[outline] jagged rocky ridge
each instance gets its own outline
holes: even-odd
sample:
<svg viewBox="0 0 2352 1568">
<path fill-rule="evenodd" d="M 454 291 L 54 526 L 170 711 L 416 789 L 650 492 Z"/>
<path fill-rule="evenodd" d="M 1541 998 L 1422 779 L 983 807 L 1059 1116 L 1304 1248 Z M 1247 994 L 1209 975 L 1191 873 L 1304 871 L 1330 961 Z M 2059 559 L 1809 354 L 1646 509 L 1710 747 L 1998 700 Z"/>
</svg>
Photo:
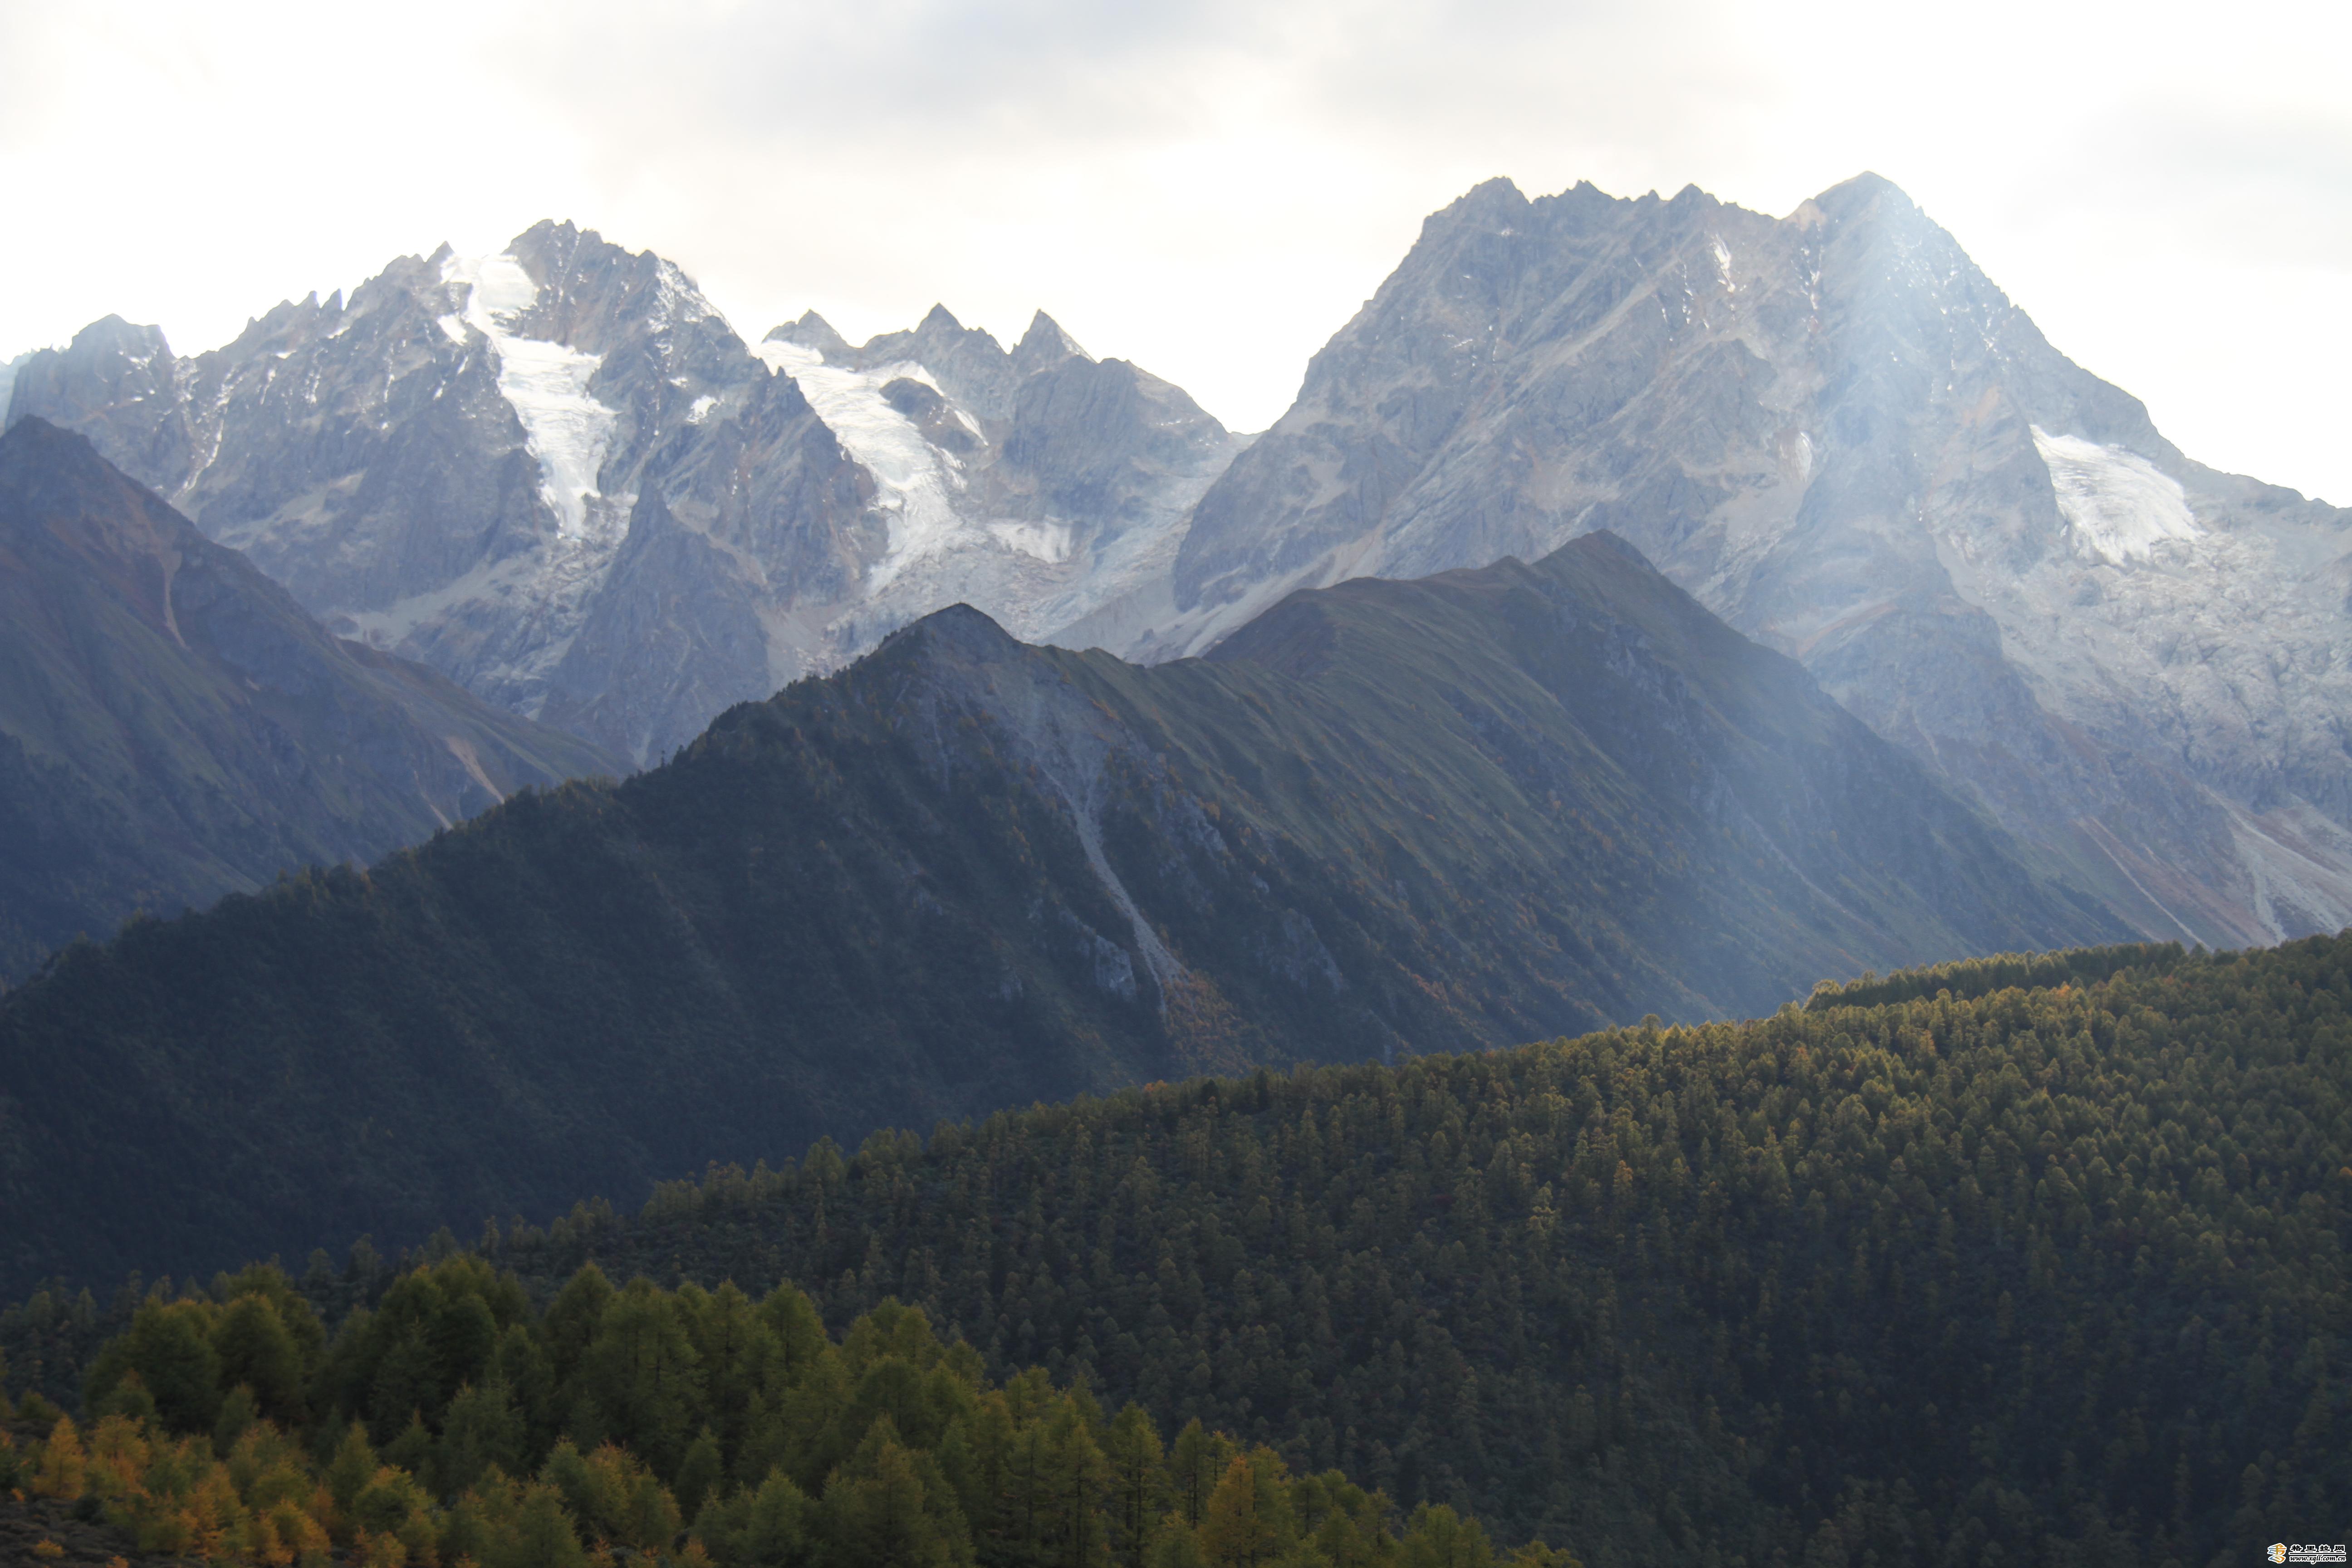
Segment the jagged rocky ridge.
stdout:
<svg viewBox="0 0 2352 1568">
<path fill-rule="evenodd" d="M 670 763 L 630 779 L 529 795 L 373 869 L 310 877 L 76 953 L 0 1005 L 0 1205 L 11 1216 L 0 1295 L 40 1275 L 202 1269 L 369 1230 L 388 1240 L 604 1194 L 627 1202 L 658 1178 L 805 1144 L 1207 1070 L 1488 1047 L 1656 1014 L 1679 1020 L 1772 1011 L 1826 974 L 2113 936 L 2113 921 L 2021 870 L 1995 833 L 1821 692 L 1796 664 L 1738 637 L 1611 536 L 1591 536 L 1548 558 L 1409 583 L 1362 581 L 1289 599 L 1206 658 L 1156 668 L 1019 643 L 969 607 L 935 613 L 847 670 L 731 710 Z M 163 1178 L 173 1169 L 207 1172 L 201 1191 Z"/>
<path fill-rule="evenodd" d="M 1203 495 L 1180 552 L 1165 624 L 1123 650 L 1148 658 L 1204 648 L 1293 587 L 1365 574 L 1404 576 L 1547 552 L 1580 531 L 1614 529 L 1734 626 L 1802 660 L 1838 700 L 2153 937 L 2235 946 L 2352 923 L 2352 513 L 2192 462 L 2162 437 L 2137 400 L 2074 365 L 1893 184 L 1864 175 L 1773 220 L 1687 189 L 1675 198 L 1612 199 L 1588 184 L 1535 201 L 1495 180 L 1431 218 L 1403 264 L 1311 363 L 1297 403 Z"/>
<path fill-rule="evenodd" d="M 173 913 L 315 863 L 373 858 L 489 806 L 518 788 L 620 766 L 589 744 L 488 705 L 421 667 L 330 637 L 238 552 L 218 545 L 99 457 L 86 439 L 28 416 L 0 438 L 0 978 L 17 978 L 80 933 L 104 939 L 131 912 Z"/>
<path fill-rule="evenodd" d="M 1153 660 L 1208 647 L 1294 586 L 1537 557 L 1582 531 L 1614 528 L 1737 627 L 1803 660 L 1835 697 L 2146 935 L 2235 946 L 2352 921 L 2352 774 L 2341 736 L 2352 699 L 2350 513 L 2186 459 L 2132 398 L 2073 364 L 1892 184 L 1865 175 L 1773 220 L 1688 192 L 1623 202 L 1585 186 L 1532 202 L 1497 180 L 1436 216 L 1379 296 L 1316 357 L 1293 410 L 1255 447 L 1133 366 L 1089 360 L 1042 315 L 1011 353 L 937 310 L 916 329 L 854 348 L 813 315 L 746 347 L 672 265 L 548 224 L 487 261 L 407 258 L 342 302 L 283 306 L 224 351 L 175 362 L 155 331 L 101 321 L 66 350 L 21 361 L 12 406 L 73 425 L 257 558 L 339 626 L 426 659 L 478 691 L 645 759 L 680 744 L 719 707 L 837 664 L 920 612 L 965 599 L 1027 637 Z"/>
<path fill-rule="evenodd" d="M 158 331 L 110 318 L 18 365 L 8 419 L 36 415 L 87 434 L 111 460 L 171 500 L 215 539 L 244 550 L 335 631 L 428 663 L 488 700 L 571 730 L 641 763 L 686 742 L 720 709 L 839 665 L 893 627 L 952 601 L 971 601 L 1029 637 L 1132 631 L 1124 603 L 1144 579 L 1165 579 L 1189 506 L 1241 444 L 1179 390 L 1119 360 L 1095 362 L 1042 312 L 1013 352 L 937 309 L 916 329 L 853 350 L 814 315 L 748 346 L 676 265 L 563 224 L 541 223 L 493 258 L 404 257 L 352 295 L 279 305 L 224 348 L 179 359 Z"/>
</svg>

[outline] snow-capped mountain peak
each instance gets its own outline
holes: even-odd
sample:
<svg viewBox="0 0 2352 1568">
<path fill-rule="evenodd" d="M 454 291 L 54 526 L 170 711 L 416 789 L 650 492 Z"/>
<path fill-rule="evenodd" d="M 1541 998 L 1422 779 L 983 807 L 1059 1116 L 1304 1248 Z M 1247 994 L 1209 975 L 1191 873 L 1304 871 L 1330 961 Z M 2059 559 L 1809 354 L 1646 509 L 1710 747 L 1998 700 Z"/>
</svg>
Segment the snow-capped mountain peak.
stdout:
<svg viewBox="0 0 2352 1568">
<path fill-rule="evenodd" d="M 1239 444 L 1179 391 L 1118 362 L 1098 365 L 1041 311 L 1014 353 L 937 306 L 914 328 L 853 347 L 814 312 L 748 345 L 679 267 L 563 222 L 534 225 L 494 255 L 404 257 L 343 299 L 280 304 L 221 349 L 177 360 L 159 331 L 111 320 L 21 365 L 13 407 L 85 432 L 110 458 L 169 496 L 215 538 L 242 549 L 340 633 L 425 660 L 490 699 L 645 760 L 689 740 L 722 707 L 845 661 L 898 626 L 961 599 L 1030 637 L 1053 637 L 1164 575 L 1192 503 Z"/>
<path fill-rule="evenodd" d="M 1687 190 L 1670 201 L 1613 199 L 1588 185 L 1530 201 L 1506 182 L 1488 182 L 1430 219 L 1403 264 L 1311 363 L 1298 402 L 1202 497 L 1174 566 L 1174 605 L 1130 650 L 1160 657 L 1205 647 L 1296 586 L 1541 557 L 1579 532 L 1612 528 L 1736 627 L 1801 658 L 1835 696 L 2150 933 L 2231 945 L 2352 923 L 2352 514 L 2193 464 L 2160 436 L 2139 401 L 2067 361 L 1947 233 L 1888 181 L 1866 174 L 1772 219 Z"/>
</svg>

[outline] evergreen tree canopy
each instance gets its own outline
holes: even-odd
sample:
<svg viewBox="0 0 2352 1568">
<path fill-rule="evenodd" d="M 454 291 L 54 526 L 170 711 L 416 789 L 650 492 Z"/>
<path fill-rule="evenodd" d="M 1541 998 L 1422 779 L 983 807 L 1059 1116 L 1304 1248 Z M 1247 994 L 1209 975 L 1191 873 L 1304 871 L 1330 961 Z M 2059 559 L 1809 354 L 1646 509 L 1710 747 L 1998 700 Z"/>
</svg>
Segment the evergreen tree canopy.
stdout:
<svg viewBox="0 0 2352 1568">
<path fill-rule="evenodd" d="M 345 1547 L 352 1563 L 583 1567 L 623 1550 L 681 1568 L 1079 1568 L 1178 1561 L 1230 1568 L 1331 1568 L 1426 1563 L 1493 1568 L 1501 1561 L 1475 1528 L 1424 1510 L 1407 1520 L 1339 1473 L 1295 1476 L 1280 1457 L 1189 1426 L 1173 1452 L 1223 1464 L 1203 1518 L 1172 1508 L 1181 1480 L 1150 1416 L 1131 1403 L 1109 1419 L 1082 1382 L 1062 1387 L 1037 1368 L 993 1384 L 969 1344 L 940 1339 L 922 1312 L 887 1300 L 828 1339 L 805 1295 L 785 1284 L 755 1304 L 733 1285 L 663 1290 L 640 1277 L 617 1290 L 590 1264 L 539 1310 L 510 1275 L 465 1256 L 405 1272 L 326 1342 L 315 1313 L 275 1268 L 252 1268 L 188 1300 L 152 1296 L 95 1359 L 87 1387 L 91 1435 L 63 1415 L 21 1455 L 0 1431 L 0 1482 L 82 1505 L 131 1533 L 138 1550 L 279 1568 Z M 241 1373 L 251 1364 L 274 1378 L 268 1411 Z M 1541 1568 L 1561 1560 L 1538 1542 L 1513 1561 Z M 212 1352 L 200 1397 L 190 1345 Z M 148 1390 L 161 1384 L 183 1395 L 160 1405 Z M 268 1353 L 240 1363 L 240 1348 L 259 1341 Z"/>
<path fill-rule="evenodd" d="M 1978 961 L 1862 982 L 1751 1024 L 1618 1029 L 1516 1050 L 1168 1085 L 871 1142 L 849 1159 L 823 1145 L 798 1165 L 668 1186 L 636 1217 L 583 1211 L 546 1231 L 510 1234 L 498 1257 L 529 1280 L 554 1279 L 586 1258 L 693 1279 L 761 1273 L 798 1279 L 835 1322 L 893 1293 L 961 1331 L 992 1366 L 1076 1369 L 1108 1398 L 1268 1446 L 1300 1469 L 1342 1468 L 1411 1507 L 1444 1504 L 1511 1542 L 1539 1534 L 1597 1563 L 1703 1559 L 1961 1562 L 2207 1561 L 2225 1547 L 2341 1532 L 2352 1488 L 2352 937 L 2213 957 L 2158 946 Z M 1188 1460 L 1177 1446 L 1179 1507 L 1202 1519 L 1228 1467 Z"/>
<path fill-rule="evenodd" d="M 614 1437 L 755 1561 L 784 1561 L 826 1530 L 895 1531 L 909 1554 L 957 1550 L 928 1500 L 953 1489 L 975 1554 L 1007 1538 L 1139 1566 L 1313 1548 L 1333 1564 L 1360 1562 L 1404 1510 L 1417 1562 L 1541 1536 L 1591 1563 L 2204 1563 L 2277 1540 L 2338 1540 L 2352 1491 L 2352 937 L 2221 956 L 2154 947 L 1988 961 L 1865 981 L 1747 1025 L 1618 1029 L 1507 1051 L 1190 1081 L 871 1139 L 852 1155 L 822 1142 L 796 1163 L 671 1184 L 635 1215 L 586 1204 L 546 1227 L 494 1227 L 473 1255 L 441 1238 L 433 1268 L 391 1270 L 364 1242 L 340 1272 L 319 1256 L 291 1298 L 265 1270 L 192 1300 L 37 1297 L 0 1319 L 19 1385 L 92 1363 L 90 1409 L 153 1410 L 175 1430 L 268 1429 L 261 1385 L 227 1385 L 226 1365 L 274 1366 L 280 1342 L 242 1296 L 266 1296 L 299 1362 L 310 1430 L 352 1416 L 441 1484 L 542 1474 L 560 1436 L 584 1459 Z M 1258 1479 L 1277 1459 L 1288 1479 L 1277 1507 Z M 341 1325 L 319 1342 L 301 1301 Z"/>
</svg>

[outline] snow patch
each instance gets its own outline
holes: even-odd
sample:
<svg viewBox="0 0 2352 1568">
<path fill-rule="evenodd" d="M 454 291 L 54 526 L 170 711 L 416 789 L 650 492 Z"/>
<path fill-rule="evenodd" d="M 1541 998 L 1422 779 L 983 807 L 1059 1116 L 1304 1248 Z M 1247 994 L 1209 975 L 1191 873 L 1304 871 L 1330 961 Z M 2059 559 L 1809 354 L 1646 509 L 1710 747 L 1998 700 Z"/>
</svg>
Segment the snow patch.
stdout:
<svg viewBox="0 0 2352 1568">
<path fill-rule="evenodd" d="M 499 362 L 498 385 L 524 427 L 528 448 L 542 466 L 541 495 L 559 519 L 559 537 L 574 540 L 585 535 L 589 499 L 599 497 L 600 472 L 617 423 L 617 412 L 592 397 L 587 389 L 603 359 L 562 344 L 518 334 L 512 323 L 537 302 L 539 289 L 511 252 L 484 258 L 450 258 L 441 269 L 444 282 L 467 288 L 462 321 L 488 339 Z"/>
<path fill-rule="evenodd" d="M 989 535 L 1009 549 L 1048 563 L 1058 563 L 1067 559 L 1071 550 L 1072 531 L 1068 525 L 1052 522 L 1039 523 L 1004 521 L 986 524 Z"/>
<path fill-rule="evenodd" d="M 690 406 L 687 417 L 688 424 L 699 425 L 720 400 L 716 395 L 705 394 L 696 398 Z"/>
<path fill-rule="evenodd" d="M 719 313 L 675 264 L 664 258 L 657 265 L 655 304 L 647 322 L 657 332 L 680 322 L 695 322 L 719 317 Z"/>
<path fill-rule="evenodd" d="M 2200 532 L 2181 485 L 2137 454 L 2075 437 L 2052 434 L 2036 426 L 2031 434 L 2053 481 L 2059 510 L 2081 546 L 2095 556 L 2119 566 L 2134 559 L 2148 560 L 2161 541 L 2194 539 Z"/>
<path fill-rule="evenodd" d="M 755 345 L 754 352 L 773 372 L 786 374 L 797 384 L 815 412 L 854 458 L 874 477 L 878 491 L 877 504 L 889 514 L 889 549 L 869 575 L 869 592 L 885 586 L 913 563 L 949 549 L 969 531 L 952 503 L 951 493 L 963 485 L 950 458 L 927 441 L 914 424 L 884 398 L 881 390 L 894 379 L 911 379 L 939 390 L 930 374 L 918 363 L 899 362 L 863 371 L 826 365 L 820 350 L 771 338 Z"/>
<path fill-rule="evenodd" d="M 1718 237 L 1710 236 L 1710 241 L 1719 277 L 1727 293 L 1736 293 L 1738 287 L 1731 275 L 1731 255 L 1723 240 Z"/>
</svg>

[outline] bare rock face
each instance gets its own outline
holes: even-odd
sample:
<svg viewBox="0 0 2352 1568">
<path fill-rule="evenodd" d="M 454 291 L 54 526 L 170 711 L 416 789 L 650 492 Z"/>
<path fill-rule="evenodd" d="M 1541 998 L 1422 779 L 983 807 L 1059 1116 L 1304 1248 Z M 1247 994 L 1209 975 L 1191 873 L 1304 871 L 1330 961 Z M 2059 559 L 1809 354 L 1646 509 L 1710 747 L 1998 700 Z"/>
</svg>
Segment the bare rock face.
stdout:
<svg viewBox="0 0 2352 1568">
<path fill-rule="evenodd" d="M 2138 401 L 2072 363 L 1895 185 L 1865 174 L 1775 220 L 1687 190 L 1672 199 L 1614 200 L 1587 184 L 1534 202 L 1496 180 L 1433 217 L 1396 274 L 1311 363 L 1298 402 L 1202 496 L 1175 563 L 1170 613 L 1122 651 L 1160 658 L 1203 649 L 1297 586 L 1542 556 L 1580 532 L 1613 529 L 1742 632 L 1801 658 L 1840 700 L 2151 935 L 2236 946 L 2352 923 L 2352 763 L 2342 737 L 2352 706 L 2352 513 L 2193 463 L 2160 437 Z"/>
<path fill-rule="evenodd" d="M 224 348 L 176 359 L 160 331 L 110 319 L 10 366 L 9 422 L 32 415 L 79 432 L 218 540 L 244 551 L 337 633 L 426 662 L 491 701 L 563 726 L 641 763 L 677 748 L 724 708 L 842 664 L 896 626 L 957 599 L 971 599 L 1031 637 L 1049 638 L 1169 569 L 1190 506 L 1241 444 L 1176 389 L 1116 361 L 1097 364 L 1044 315 L 1012 353 L 938 308 L 915 330 L 853 349 L 814 314 L 751 348 L 675 265 L 562 224 L 541 223 L 493 258 L 404 257 L 352 295 L 279 305 Z"/>
</svg>

